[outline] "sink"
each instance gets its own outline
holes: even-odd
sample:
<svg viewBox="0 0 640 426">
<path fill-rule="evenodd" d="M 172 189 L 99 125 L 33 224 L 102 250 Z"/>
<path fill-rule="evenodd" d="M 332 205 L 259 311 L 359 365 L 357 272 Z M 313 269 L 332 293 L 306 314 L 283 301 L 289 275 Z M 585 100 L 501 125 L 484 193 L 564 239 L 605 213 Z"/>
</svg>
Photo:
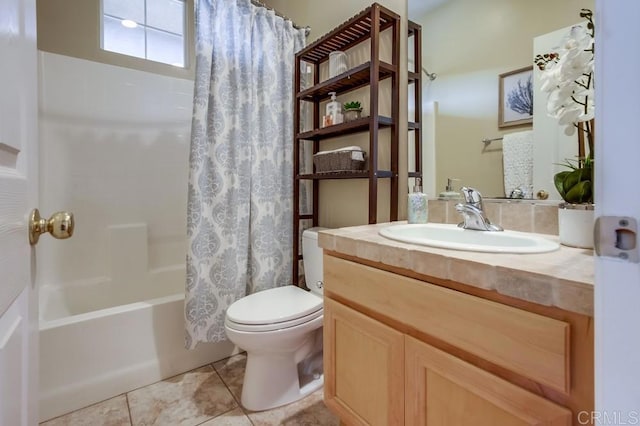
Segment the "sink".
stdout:
<svg viewBox="0 0 640 426">
<path fill-rule="evenodd" d="M 455 225 L 443 224 L 430 224 L 409 224 L 393 225 L 380 229 L 379 234 L 384 237 L 397 241 L 440 248 L 481 252 L 498 253 L 541 253 L 553 251 L 559 249 L 559 243 L 539 236 L 513 231 L 507 231 L 497 232 L 468 230 L 460 228 Z"/>
</svg>

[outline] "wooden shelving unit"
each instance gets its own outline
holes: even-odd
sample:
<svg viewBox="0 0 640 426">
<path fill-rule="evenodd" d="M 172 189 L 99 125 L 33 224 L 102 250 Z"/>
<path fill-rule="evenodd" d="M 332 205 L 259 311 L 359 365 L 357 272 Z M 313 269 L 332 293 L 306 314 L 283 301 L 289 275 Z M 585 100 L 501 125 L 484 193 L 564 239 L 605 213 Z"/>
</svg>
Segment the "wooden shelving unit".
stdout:
<svg viewBox="0 0 640 426">
<path fill-rule="evenodd" d="M 415 114 L 414 121 L 409 122 L 408 129 L 412 132 L 414 147 L 414 161 L 415 166 L 414 170 L 408 172 L 408 177 L 413 178 L 419 177 L 422 178 L 422 125 L 421 123 L 422 117 L 422 33 L 421 26 L 411 21 L 408 21 L 408 38 L 413 37 L 413 47 L 414 69 L 408 71 L 408 83 L 414 85 L 414 96 Z M 409 143 L 411 143 L 411 134 Z"/>
<path fill-rule="evenodd" d="M 311 220 L 313 226 L 318 226 L 319 181 L 327 179 L 368 179 L 368 223 L 377 223 L 378 179 L 390 179 L 390 198 L 389 215 L 391 220 L 398 220 L 398 190 L 399 110 L 400 16 L 375 2 L 369 7 L 296 54 L 294 85 L 295 94 L 294 117 L 294 174 L 293 283 L 298 285 L 300 253 L 300 220 Z M 320 151 L 321 142 L 327 139 L 365 132 L 369 133 L 368 160 L 368 170 L 355 172 L 305 173 L 300 171 L 300 144 L 311 140 L 314 154 Z M 340 95 L 366 86 L 370 88 L 369 116 L 353 121 L 323 128 L 319 127 L 321 116 L 320 103 L 328 99 L 331 91 Z M 330 53 L 334 51 L 346 51 L 370 39 L 370 57 L 368 61 L 328 80 L 320 81 L 320 66 L 328 61 Z M 390 170 L 378 170 L 379 130 L 390 127 Z M 378 111 L 380 81 L 391 79 L 391 117 L 381 116 Z M 300 199 L 300 181 L 312 180 L 312 214 L 301 214 L 299 207 Z M 300 131 L 302 102 L 310 102 L 313 106 L 313 131 Z M 380 34 L 389 30 L 391 37 L 391 64 L 380 60 Z M 312 67 L 313 85 L 309 88 L 301 89 L 301 69 L 303 65 Z"/>
</svg>

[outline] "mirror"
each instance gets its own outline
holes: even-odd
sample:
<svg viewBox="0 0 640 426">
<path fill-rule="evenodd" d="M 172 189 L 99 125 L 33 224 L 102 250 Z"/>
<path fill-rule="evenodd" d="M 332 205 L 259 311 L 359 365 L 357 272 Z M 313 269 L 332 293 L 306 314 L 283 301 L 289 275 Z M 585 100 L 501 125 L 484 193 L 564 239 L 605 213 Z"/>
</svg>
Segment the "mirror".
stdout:
<svg viewBox="0 0 640 426">
<path fill-rule="evenodd" d="M 498 91 L 499 75 L 533 65 L 535 38 L 580 22 L 579 12 L 581 8 L 594 8 L 595 0 L 580 1 L 576 0 L 539 0 L 535 2 L 511 0 L 408 0 L 408 14 L 410 20 L 422 25 L 422 65 L 431 73 L 438 74 L 433 81 L 422 73 L 423 185 L 430 198 L 446 190 L 447 178 L 457 178 L 456 189 L 463 185 L 475 187 L 486 197 L 505 198 L 502 139 L 505 134 L 533 129 L 537 152 L 547 152 L 551 155 L 534 155 L 534 170 L 543 171 L 540 180 L 534 181 L 533 196 L 542 189 L 551 194 L 550 199 L 559 199 L 553 184 L 552 163 L 562 163 L 565 157 L 565 150 L 556 146 L 558 142 L 549 138 L 535 138 L 538 125 L 534 114 L 534 125 L 529 124 L 503 128 L 498 128 Z M 483 139 L 498 139 L 484 144 Z M 554 126 L 554 122 L 547 121 L 547 125 Z M 409 118 L 413 110 L 410 103 Z"/>
</svg>

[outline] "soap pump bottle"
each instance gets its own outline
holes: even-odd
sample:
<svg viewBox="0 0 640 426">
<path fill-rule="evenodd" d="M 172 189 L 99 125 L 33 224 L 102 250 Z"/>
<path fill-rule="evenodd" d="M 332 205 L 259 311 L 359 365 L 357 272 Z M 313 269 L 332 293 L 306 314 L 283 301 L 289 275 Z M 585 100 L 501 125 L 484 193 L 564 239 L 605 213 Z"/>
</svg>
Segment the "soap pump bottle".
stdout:
<svg viewBox="0 0 640 426">
<path fill-rule="evenodd" d="M 448 178 L 447 180 L 447 184 L 444 192 L 440 192 L 439 197 L 439 199 L 444 200 L 454 200 L 460 198 L 460 193 L 454 190 L 454 188 L 452 182 L 454 181 L 458 181 L 461 179 L 452 178 Z"/>
<path fill-rule="evenodd" d="M 428 213 L 427 194 L 422 192 L 422 185 L 421 178 L 415 178 L 415 185 L 412 193 L 408 194 L 408 223 L 412 224 L 421 223 L 427 223 L 428 219 Z"/>
<path fill-rule="evenodd" d="M 336 92 L 330 92 L 329 95 L 331 95 L 331 101 L 327 103 L 326 108 L 326 119 L 330 126 L 331 125 L 339 124 L 343 122 L 342 106 L 336 99 Z"/>
</svg>

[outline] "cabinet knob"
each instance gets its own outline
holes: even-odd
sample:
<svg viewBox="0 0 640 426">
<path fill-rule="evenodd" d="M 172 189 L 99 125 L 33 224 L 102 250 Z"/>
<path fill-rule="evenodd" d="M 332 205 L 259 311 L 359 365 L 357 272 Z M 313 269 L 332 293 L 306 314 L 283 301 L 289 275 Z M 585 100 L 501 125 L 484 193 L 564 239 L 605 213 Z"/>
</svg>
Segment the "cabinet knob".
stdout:
<svg viewBox="0 0 640 426">
<path fill-rule="evenodd" d="M 543 200 L 544 200 L 548 199 L 549 195 L 549 194 L 547 191 L 543 190 L 539 190 L 536 195 L 538 199 Z"/>
</svg>

